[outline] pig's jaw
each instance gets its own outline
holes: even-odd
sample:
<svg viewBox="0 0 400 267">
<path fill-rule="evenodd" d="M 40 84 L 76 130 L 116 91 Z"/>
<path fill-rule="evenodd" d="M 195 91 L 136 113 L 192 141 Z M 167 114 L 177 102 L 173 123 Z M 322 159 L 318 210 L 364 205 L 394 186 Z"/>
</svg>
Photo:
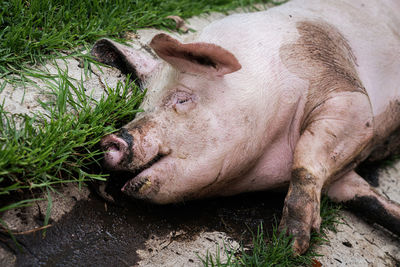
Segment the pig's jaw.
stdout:
<svg viewBox="0 0 400 267">
<path fill-rule="evenodd" d="M 142 194 L 147 190 L 144 189 L 149 189 L 152 185 L 152 181 L 151 183 L 150 178 L 147 174 L 148 174 L 152 167 L 156 165 L 166 157 L 168 155 L 158 154 L 151 160 L 151 161 L 134 172 L 134 177 L 128 180 L 121 189 L 121 191 L 129 195 L 133 195 Z"/>
</svg>

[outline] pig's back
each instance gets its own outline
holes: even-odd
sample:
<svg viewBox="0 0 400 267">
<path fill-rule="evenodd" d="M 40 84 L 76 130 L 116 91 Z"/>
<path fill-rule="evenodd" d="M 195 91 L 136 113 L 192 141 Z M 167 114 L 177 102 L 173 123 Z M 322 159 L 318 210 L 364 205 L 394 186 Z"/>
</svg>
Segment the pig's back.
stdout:
<svg viewBox="0 0 400 267">
<path fill-rule="evenodd" d="M 400 2 L 396 0 L 370 1 L 327 1 L 305 0 L 294 0 L 280 11 L 284 14 L 289 14 L 292 9 L 299 9 L 299 14 L 303 12 L 305 17 L 315 17 L 335 26 L 348 42 L 355 57 L 356 67 L 359 77 L 369 96 L 374 117 L 374 147 L 380 147 L 391 136 L 397 136 L 400 123 L 400 18 L 397 14 L 400 10 Z M 377 150 L 378 154 L 387 156 L 390 152 L 387 146 Z M 391 141 L 389 146 L 400 147 L 400 139 L 396 137 Z M 301 11 L 306 7 L 309 11 Z"/>
<path fill-rule="evenodd" d="M 370 97 L 373 112 L 375 116 L 380 114 L 386 110 L 390 101 L 400 98 L 400 19 L 397 15 L 400 10 L 400 2 L 394 0 L 372 1 L 346 1 L 292 0 L 287 3 L 262 12 L 232 15 L 207 27 L 200 37 L 200 41 L 206 41 L 216 43 L 224 47 L 234 53 L 245 68 L 256 76 L 266 72 L 272 72 L 275 66 L 271 66 L 271 59 L 277 55 L 281 46 L 286 42 L 294 41 L 298 36 L 296 24 L 302 21 L 322 21 L 335 26 L 348 42 L 356 58 L 357 70 L 359 76 Z"/>
<path fill-rule="evenodd" d="M 317 19 L 321 19 L 335 26 L 343 35 L 348 42 L 355 56 L 357 65 L 357 70 L 360 78 L 369 95 L 374 115 L 378 115 L 386 111 L 391 101 L 400 98 L 400 20 L 398 13 L 400 10 L 400 2 L 395 0 L 371 1 L 328 1 L 306 0 L 295 0 L 282 7 L 284 13 L 290 13 L 292 8 L 302 10 L 306 8 L 305 16 L 315 17 Z"/>
</svg>

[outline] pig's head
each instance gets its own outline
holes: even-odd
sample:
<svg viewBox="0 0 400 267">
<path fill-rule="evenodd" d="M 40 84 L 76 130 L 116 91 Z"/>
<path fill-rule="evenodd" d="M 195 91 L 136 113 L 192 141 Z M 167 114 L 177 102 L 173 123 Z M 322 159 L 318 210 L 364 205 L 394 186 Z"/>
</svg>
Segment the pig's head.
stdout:
<svg viewBox="0 0 400 267">
<path fill-rule="evenodd" d="M 101 40 L 95 46 L 92 53 L 98 60 L 117 67 L 124 72 L 133 74 L 148 91 L 142 106 L 145 112 L 139 114 L 134 120 L 123 127 L 119 132 L 104 137 L 101 144 L 105 152 L 105 163 L 108 169 L 131 172 L 131 177 L 121 189 L 125 194 L 159 203 L 167 203 L 214 194 L 213 192 L 222 188 L 224 184 L 237 178 L 251 159 L 248 154 L 260 155 L 252 152 L 257 146 L 242 134 L 249 131 L 249 114 L 243 115 L 243 96 L 238 92 L 230 92 L 240 76 L 241 65 L 232 53 L 217 45 L 206 43 L 194 43 L 184 44 L 165 34 L 158 34 L 152 39 L 150 46 L 158 56 L 138 51 L 107 40 Z M 231 79 L 232 75 L 236 75 L 237 79 Z"/>
</svg>

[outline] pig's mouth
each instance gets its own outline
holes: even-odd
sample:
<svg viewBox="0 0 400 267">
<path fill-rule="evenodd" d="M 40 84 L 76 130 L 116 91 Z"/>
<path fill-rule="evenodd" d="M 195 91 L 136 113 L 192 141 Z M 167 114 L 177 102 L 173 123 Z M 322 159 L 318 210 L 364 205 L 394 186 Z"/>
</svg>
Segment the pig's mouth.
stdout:
<svg viewBox="0 0 400 267">
<path fill-rule="evenodd" d="M 106 168 L 114 172 L 113 178 L 115 177 L 109 184 L 114 188 L 123 192 L 128 195 L 135 195 L 144 191 L 144 188 L 152 188 L 149 175 L 153 172 L 150 169 L 161 161 L 172 152 L 169 149 L 158 147 L 157 152 L 150 150 L 153 156 L 147 163 L 137 167 L 131 164 L 134 156 L 132 146 L 133 138 L 127 134 L 124 135 L 124 131 L 121 131 L 121 137 L 111 134 L 104 138 L 101 142 L 102 149 L 105 151 L 104 164 Z"/>
<path fill-rule="evenodd" d="M 128 171 L 129 175 L 124 175 L 123 185 L 121 189 L 121 191 L 128 194 L 131 193 L 136 193 L 140 191 L 145 185 L 150 186 L 150 182 L 149 178 L 145 176 L 141 176 L 141 174 L 145 171 L 149 169 L 157 163 L 164 159 L 167 155 L 160 153 L 158 153 L 155 157 L 146 164 L 142 166 L 131 171 Z"/>
</svg>

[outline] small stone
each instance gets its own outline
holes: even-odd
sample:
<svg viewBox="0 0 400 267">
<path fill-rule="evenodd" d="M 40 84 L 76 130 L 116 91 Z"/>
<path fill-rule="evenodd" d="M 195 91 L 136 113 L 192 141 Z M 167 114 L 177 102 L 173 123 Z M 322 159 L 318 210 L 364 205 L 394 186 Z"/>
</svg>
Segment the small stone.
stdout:
<svg viewBox="0 0 400 267">
<path fill-rule="evenodd" d="M 348 241 L 343 242 L 341 243 L 347 247 L 352 248 L 353 247 L 351 243 Z"/>
</svg>

